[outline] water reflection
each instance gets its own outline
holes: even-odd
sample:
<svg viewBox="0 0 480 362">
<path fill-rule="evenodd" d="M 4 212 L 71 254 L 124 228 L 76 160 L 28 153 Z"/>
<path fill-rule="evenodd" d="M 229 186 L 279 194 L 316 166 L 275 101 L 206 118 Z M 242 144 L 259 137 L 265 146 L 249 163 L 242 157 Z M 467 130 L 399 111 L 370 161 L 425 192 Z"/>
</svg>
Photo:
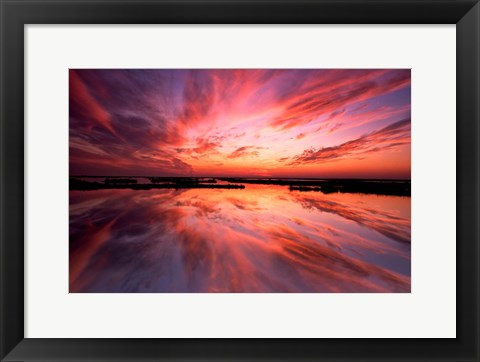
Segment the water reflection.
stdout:
<svg viewBox="0 0 480 362">
<path fill-rule="evenodd" d="M 329 194 L 289 191 L 286 186 L 263 185 L 248 185 L 244 190 L 210 189 L 132 191 L 127 189 L 87 191 L 70 191 L 70 292 L 410 292 L 410 198 L 356 194 Z"/>
</svg>

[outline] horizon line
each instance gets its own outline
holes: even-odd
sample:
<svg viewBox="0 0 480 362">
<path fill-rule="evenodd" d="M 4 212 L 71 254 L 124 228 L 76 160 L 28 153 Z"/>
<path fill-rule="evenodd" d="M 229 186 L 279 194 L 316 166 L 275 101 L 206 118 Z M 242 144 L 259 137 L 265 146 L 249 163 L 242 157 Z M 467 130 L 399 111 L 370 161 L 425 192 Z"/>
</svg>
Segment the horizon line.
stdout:
<svg viewBox="0 0 480 362">
<path fill-rule="evenodd" d="M 251 179 L 294 179 L 317 180 L 365 180 L 374 181 L 378 180 L 385 181 L 411 181 L 411 178 L 373 178 L 351 177 L 287 177 L 265 176 L 175 176 L 137 175 L 69 175 L 69 177 L 121 177 L 144 178 L 228 178 Z"/>
</svg>

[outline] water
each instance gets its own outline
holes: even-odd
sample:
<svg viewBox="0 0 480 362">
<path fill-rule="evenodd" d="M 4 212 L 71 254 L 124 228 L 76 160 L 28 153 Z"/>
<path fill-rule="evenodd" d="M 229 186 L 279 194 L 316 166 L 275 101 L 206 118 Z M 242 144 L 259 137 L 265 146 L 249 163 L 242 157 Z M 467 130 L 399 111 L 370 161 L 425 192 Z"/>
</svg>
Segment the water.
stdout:
<svg viewBox="0 0 480 362">
<path fill-rule="evenodd" d="M 143 191 L 124 189 L 88 191 L 70 191 L 70 292 L 356 292 L 410 292 L 410 197 L 405 197 L 352 194 L 289 191 L 286 186 L 248 184 L 244 190 L 212 189 L 187 189 L 183 190 L 161 189 Z"/>
</svg>

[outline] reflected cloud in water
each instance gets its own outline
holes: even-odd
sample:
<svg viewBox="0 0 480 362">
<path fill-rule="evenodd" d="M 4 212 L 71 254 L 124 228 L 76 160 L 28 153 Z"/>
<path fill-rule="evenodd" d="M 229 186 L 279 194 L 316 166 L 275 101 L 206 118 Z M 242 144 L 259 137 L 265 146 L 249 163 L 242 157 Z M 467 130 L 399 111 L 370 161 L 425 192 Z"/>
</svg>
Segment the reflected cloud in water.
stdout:
<svg viewBox="0 0 480 362">
<path fill-rule="evenodd" d="M 127 189 L 87 191 L 70 191 L 70 292 L 355 292 L 410 292 L 410 198 L 357 194 L 323 194 L 319 192 L 290 192 L 287 187 L 270 185 L 249 185 L 243 190 L 209 189 L 132 191 Z"/>
</svg>

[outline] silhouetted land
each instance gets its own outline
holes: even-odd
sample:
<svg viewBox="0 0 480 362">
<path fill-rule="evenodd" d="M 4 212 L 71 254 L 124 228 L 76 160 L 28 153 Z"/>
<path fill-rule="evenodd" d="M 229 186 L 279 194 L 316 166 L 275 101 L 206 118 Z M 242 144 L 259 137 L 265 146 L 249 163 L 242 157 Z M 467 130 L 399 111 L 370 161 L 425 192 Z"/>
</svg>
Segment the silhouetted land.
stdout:
<svg viewBox="0 0 480 362">
<path fill-rule="evenodd" d="M 385 195 L 400 196 L 411 196 L 411 184 L 410 180 L 371 180 L 349 179 L 336 179 L 314 180 L 278 179 L 253 179 L 231 178 L 219 178 L 219 180 L 233 183 L 252 184 L 279 185 L 288 186 L 291 191 L 300 191 L 304 192 L 309 191 L 320 191 L 324 193 L 340 192 L 347 193 L 359 193 Z"/>
<path fill-rule="evenodd" d="M 155 184 L 168 182 L 179 183 L 197 183 L 195 184 L 202 183 L 217 183 L 217 180 L 214 178 L 210 178 L 206 179 L 202 178 L 186 177 L 182 178 L 176 177 L 178 178 L 172 177 L 148 177 L 151 183 L 155 183 Z"/>
<path fill-rule="evenodd" d="M 91 182 L 82 180 L 74 177 L 70 178 L 70 190 L 79 190 L 118 189 L 126 188 L 134 190 L 167 189 L 209 188 L 224 189 L 241 189 L 245 188 L 245 184 L 255 184 L 289 186 L 290 191 L 331 193 L 335 192 L 348 193 L 357 193 L 398 196 L 411 196 L 411 184 L 410 180 L 372 180 L 350 179 L 324 179 L 320 180 L 306 179 L 274 179 L 260 178 L 256 179 L 250 178 L 211 178 L 189 177 L 143 177 L 151 182 L 144 184 L 140 183 L 133 177 L 111 177 L 107 177 L 101 182 L 93 181 Z M 217 181 L 229 182 L 227 184 L 218 184 Z"/>
<path fill-rule="evenodd" d="M 131 179 L 131 178 L 126 179 L 120 178 L 108 178 L 104 180 L 104 182 L 105 184 L 110 185 L 115 184 L 113 185 L 126 184 L 136 184 L 139 182 L 135 179 Z"/>
<path fill-rule="evenodd" d="M 185 179 L 179 180 L 173 182 L 142 184 L 137 183 L 137 180 L 133 180 L 136 182 L 130 182 L 129 180 L 119 179 L 114 182 L 110 179 L 106 179 L 103 183 L 99 182 L 90 182 L 81 180 L 74 178 L 70 178 L 70 190 L 88 190 L 111 189 L 126 189 L 139 190 L 162 189 L 178 189 L 201 188 L 235 189 L 244 189 L 245 185 L 229 184 L 218 185 L 213 183 L 205 183 L 194 181 L 189 181 Z"/>
</svg>

